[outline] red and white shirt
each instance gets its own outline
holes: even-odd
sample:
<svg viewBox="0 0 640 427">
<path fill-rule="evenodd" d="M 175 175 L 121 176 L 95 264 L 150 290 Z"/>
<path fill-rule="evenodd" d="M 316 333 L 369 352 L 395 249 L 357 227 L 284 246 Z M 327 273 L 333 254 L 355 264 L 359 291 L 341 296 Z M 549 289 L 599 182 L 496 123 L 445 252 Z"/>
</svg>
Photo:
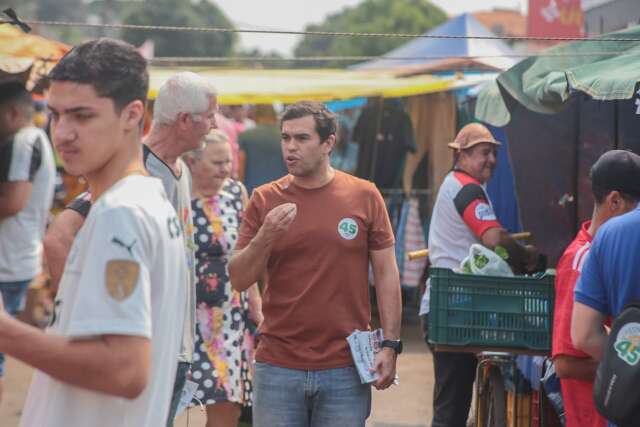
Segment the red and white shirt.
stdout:
<svg viewBox="0 0 640 427">
<path fill-rule="evenodd" d="M 458 269 L 463 259 L 468 255 L 470 246 L 475 243 L 481 243 L 481 237 L 489 228 L 502 228 L 496 217 L 484 185 L 468 174 L 459 170 L 453 170 L 445 178 L 439 190 L 434 207 L 430 225 L 428 246 L 431 265 L 435 267 L 454 269 Z M 429 293 L 429 286 L 426 291 L 421 304 L 420 313 L 425 315 L 428 311 Z"/>
<path fill-rule="evenodd" d="M 574 348 L 571 337 L 571 325 L 574 297 L 574 290 L 591 245 L 593 237 L 588 232 L 591 222 L 587 220 L 582 226 L 576 237 L 564 252 L 557 265 L 556 272 L 555 290 L 556 294 L 554 316 L 552 350 L 552 357 L 562 355 L 580 358 L 590 358 L 587 354 Z M 604 427 L 607 423 L 598 413 L 592 400 L 592 382 L 566 378 L 560 379 L 565 411 L 566 427 Z"/>
</svg>

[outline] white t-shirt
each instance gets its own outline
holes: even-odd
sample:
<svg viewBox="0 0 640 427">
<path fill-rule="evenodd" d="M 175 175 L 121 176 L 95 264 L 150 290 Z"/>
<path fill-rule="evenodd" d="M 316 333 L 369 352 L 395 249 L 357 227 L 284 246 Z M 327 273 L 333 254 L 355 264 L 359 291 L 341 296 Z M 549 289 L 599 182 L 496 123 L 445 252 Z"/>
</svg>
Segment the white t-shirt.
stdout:
<svg viewBox="0 0 640 427">
<path fill-rule="evenodd" d="M 53 198 L 55 182 L 55 167 L 52 150 L 46 134 L 38 128 L 28 127 L 20 130 L 10 142 L 0 143 L 0 181 L 28 181 L 32 183 L 32 191 L 26 206 L 17 214 L 0 220 L 0 282 L 12 282 L 30 280 L 41 272 L 42 258 L 42 240 Z"/>
<path fill-rule="evenodd" d="M 482 234 L 490 228 L 501 227 L 497 220 L 484 186 L 474 178 L 462 171 L 454 170 L 447 175 L 439 190 L 432 214 L 429 230 L 428 248 L 431 266 L 440 268 L 459 269 L 461 263 L 468 254 L 470 246 L 475 243 L 480 243 Z M 426 314 L 429 310 L 430 289 L 428 284 L 421 303 L 420 314 Z"/>
<path fill-rule="evenodd" d="M 70 250 L 55 303 L 54 316 L 47 333 L 78 339 L 109 334 L 148 337 L 151 342 L 151 369 L 147 386 L 138 398 L 130 400 L 87 390 L 63 383 L 39 371 L 35 371 L 20 425 L 28 427 L 87 427 L 154 427 L 165 426 L 176 373 L 176 355 L 180 346 L 184 317 L 183 311 L 176 309 L 185 305 L 186 291 L 180 280 L 187 274 L 182 232 L 174 209 L 168 201 L 160 180 L 151 177 L 129 176 L 116 183 L 94 203 Z"/>
</svg>

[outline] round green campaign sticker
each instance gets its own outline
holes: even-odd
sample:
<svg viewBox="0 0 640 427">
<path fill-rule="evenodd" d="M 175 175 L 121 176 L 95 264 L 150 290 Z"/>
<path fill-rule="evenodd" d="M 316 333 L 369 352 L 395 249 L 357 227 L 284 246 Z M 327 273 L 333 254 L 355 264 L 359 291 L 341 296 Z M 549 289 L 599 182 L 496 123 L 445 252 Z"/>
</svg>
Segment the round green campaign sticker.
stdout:
<svg viewBox="0 0 640 427">
<path fill-rule="evenodd" d="M 616 337 L 614 347 L 617 353 L 618 357 L 631 366 L 635 366 L 640 360 L 640 323 L 633 322 L 625 325 L 621 328 Z"/>
<path fill-rule="evenodd" d="M 357 236 L 358 230 L 358 226 L 356 222 L 351 218 L 343 218 L 338 225 L 338 231 L 340 235 L 343 239 L 349 240 L 353 240 Z"/>
</svg>

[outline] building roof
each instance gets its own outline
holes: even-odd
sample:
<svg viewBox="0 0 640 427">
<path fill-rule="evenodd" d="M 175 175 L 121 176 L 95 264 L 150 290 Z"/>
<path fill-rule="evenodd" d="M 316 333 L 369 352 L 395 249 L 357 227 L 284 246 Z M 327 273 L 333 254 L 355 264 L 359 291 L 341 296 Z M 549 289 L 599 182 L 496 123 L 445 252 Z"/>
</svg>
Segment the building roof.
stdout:
<svg viewBox="0 0 640 427">
<path fill-rule="evenodd" d="M 581 0 L 581 4 L 583 12 L 584 11 L 588 11 L 592 9 L 596 8 L 605 4 L 613 2 L 615 0 Z"/>
<path fill-rule="evenodd" d="M 518 10 L 502 8 L 497 8 L 490 11 L 485 11 L 473 13 L 474 17 L 485 27 L 497 35 L 502 36 L 510 36 L 519 37 L 527 35 L 527 17 L 522 14 Z"/>
</svg>

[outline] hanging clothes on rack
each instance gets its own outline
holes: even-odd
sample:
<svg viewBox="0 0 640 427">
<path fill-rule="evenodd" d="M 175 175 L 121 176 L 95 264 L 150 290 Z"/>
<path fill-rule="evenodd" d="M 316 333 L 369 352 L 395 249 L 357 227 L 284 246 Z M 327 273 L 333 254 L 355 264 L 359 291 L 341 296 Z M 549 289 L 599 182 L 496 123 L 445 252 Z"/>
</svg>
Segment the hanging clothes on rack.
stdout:
<svg viewBox="0 0 640 427">
<path fill-rule="evenodd" d="M 419 202 L 417 198 L 411 198 L 406 202 L 407 210 L 407 217 L 404 229 L 404 236 L 403 240 L 404 254 L 427 247 L 423 226 L 420 215 Z M 401 285 L 414 288 L 419 285 L 427 262 L 427 258 L 420 258 L 415 260 L 404 262 L 401 270 Z"/>
<path fill-rule="evenodd" d="M 431 193 L 430 189 L 418 189 L 410 191 L 408 195 L 401 189 L 381 189 L 389 214 L 396 240 L 395 253 L 402 287 L 415 288 L 419 285 L 426 263 L 426 259 L 411 261 L 406 260 L 406 254 L 411 251 L 422 249 L 426 246 L 426 235 L 425 228 L 429 223 L 425 224 L 421 210 L 421 205 L 427 204 Z"/>
<path fill-rule="evenodd" d="M 349 111 L 345 111 L 338 114 L 338 129 L 336 143 L 331 153 L 330 158 L 331 166 L 348 173 L 353 174 L 356 168 L 359 148 L 357 144 L 352 141 L 352 135 L 358 113 Z"/>
<path fill-rule="evenodd" d="M 394 236 L 397 235 L 397 231 L 400 221 L 402 205 L 404 201 L 404 195 L 401 191 L 389 190 L 382 189 L 380 191 L 383 197 L 391 223 Z"/>
<path fill-rule="evenodd" d="M 395 232 L 396 242 L 395 248 L 396 260 L 398 267 L 399 272 L 402 273 L 405 263 L 405 256 L 406 252 L 405 247 L 404 237 L 406 233 L 406 229 L 407 221 L 409 213 L 409 205 L 406 200 L 401 203 L 399 224 Z M 402 282 L 402 275 L 401 277 L 401 284 Z"/>
<path fill-rule="evenodd" d="M 355 174 L 359 177 L 373 181 L 379 188 L 395 188 L 400 187 L 404 170 L 405 157 L 407 152 L 414 152 L 416 148 L 414 133 L 411 121 L 401 102 L 397 99 L 385 99 L 382 103 L 377 100 L 369 103 L 362 112 L 354 129 L 352 139 L 359 144 L 358 163 Z"/>
</svg>

